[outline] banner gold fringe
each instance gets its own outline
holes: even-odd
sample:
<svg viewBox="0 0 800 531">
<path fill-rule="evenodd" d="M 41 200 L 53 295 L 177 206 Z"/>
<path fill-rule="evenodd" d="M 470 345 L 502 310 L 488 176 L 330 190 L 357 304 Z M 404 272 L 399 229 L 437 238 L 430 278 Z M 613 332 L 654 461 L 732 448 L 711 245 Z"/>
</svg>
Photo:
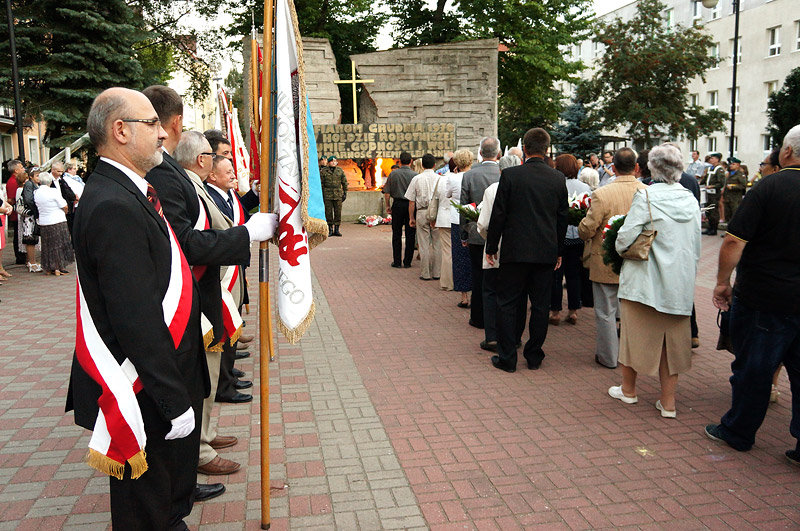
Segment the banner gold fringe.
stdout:
<svg viewBox="0 0 800 531">
<path fill-rule="evenodd" d="M 297 327 L 290 329 L 284 324 L 282 320 L 278 319 L 278 326 L 280 330 L 284 335 L 290 344 L 295 344 L 300 341 L 300 340 L 311 324 L 313 322 L 315 314 L 315 301 L 312 301 L 312 303 L 308 313 L 301 323 Z"/>
<path fill-rule="evenodd" d="M 203 337 L 203 341 L 204 349 L 208 350 L 209 345 L 213 342 L 214 336 L 214 332 L 213 328 L 207 332 Z"/>
<path fill-rule="evenodd" d="M 234 333 L 230 338 L 230 344 L 232 345 L 236 343 L 240 338 L 243 332 L 243 325 L 240 325 Z"/>
<path fill-rule="evenodd" d="M 206 348 L 206 351 L 211 352 L 221 352 L 223 351 L 223 347 L 224 341 L 223 342 L 219 342 L 214 345 L 211 346 Z"/>
<path fill-rule="evenodd" d="M 303 148 L 302 153 L 301 198 L 302 207 L 301 214 L 303 224 L 309 237 L 309 249 L 313 248 L 327 239 L 328 227 L 326 220 L 310 217 L 308 213 L 309 187 L 308 177 L 309 157 L 308 150 Z M 300 81 L 299 86 L 298 108 L 299 114 L 299 129 L 304 147 L 309 145 L 307 126 L 306 90 L 304 82 Z M 304 73 L 305 69 L 303 57 L 303 49 L 302 38 L 299 32 L 299 24 L 293 0 L 288 0 L 297 46 L 298 76 L 300 80 L 304 80 Z"/>
<path fill-rule="evenodd" d="M 116 478 L 122 481 L 125 468 L 124 463 L 120 463 L 93 449 L 89 449 L 86 459 L 87 464 L 91 467 L 105 474 Z M 145 451 L 144 448 L 128 459 L 128 463 L 131 467 L 131 478 L 136 479 L 148 470 Z"/>
</svg>

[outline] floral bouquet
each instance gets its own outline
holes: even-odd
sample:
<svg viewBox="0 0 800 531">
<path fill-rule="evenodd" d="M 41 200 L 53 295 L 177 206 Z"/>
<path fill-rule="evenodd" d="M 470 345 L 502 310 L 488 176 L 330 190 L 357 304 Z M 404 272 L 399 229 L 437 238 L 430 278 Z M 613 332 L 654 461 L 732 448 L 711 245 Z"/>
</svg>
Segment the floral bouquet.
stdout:
<svg viewBox="0 0 800 531">
<path fill-rule="evenodd" d="M 451 200 L 450 202 L 452 206 L 456 208 L 459 213 L 470 221 L 476 222 L 478 219 L 480 213 L 479 209 L 475 203 L 471 203 L 467 205 L 462 205 Z"/>
<path fill-rule="evenodd" d="M 585 192 L 581 195 L 575 194 L 569 198 L 568 225 L 578 226 L 582 220 L 586 215 L 591 203 L 591 199 L 590 194 Z"/>
<path fill-rule="evenodd" d="M 626 215 L 615 215 L 610 218 L 603 230 L 603 248 L 604 254 L 603 259 L 604 263 L 610 265 L 614 273 L 619 275 L 623 264 L 623 259 L 616 250 L 615 245 L 619 229 L 624 223 Z"/>
<path fill-rule="evenodd" d="M 387 224 L 391 223 L 391 217 L 385 218 L 378 215 L 372 215 L 368 216 L 363 214 L 358 217 L 356 224 L 364 224 L 369 227 L 373 227 L 380 224 Z"/>
</svg>

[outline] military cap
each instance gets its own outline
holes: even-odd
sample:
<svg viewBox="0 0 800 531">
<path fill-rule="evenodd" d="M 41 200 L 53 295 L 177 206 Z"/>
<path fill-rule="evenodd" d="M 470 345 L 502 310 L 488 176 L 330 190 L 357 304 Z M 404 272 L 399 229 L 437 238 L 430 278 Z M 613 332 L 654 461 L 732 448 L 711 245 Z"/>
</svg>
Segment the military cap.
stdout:
<svg viewBox="0 0 800 531">
<path fill-rule="evenodd" d="M 729 157 L 728 159 L 728 163 L 741 163 L 741 160 L 735 157 Z"/>
<path fill-rule="evenodd" d="M 334 156 L 329 156 L 327 160 L 329 161 L 327 162 L 332 162 L 330 161 L 336 160 L 336 157 Z"/>
<path fill-rule="evenodd" d="M 718 152 L 714 152 L 709 154 L 709 157 L 715 157 L 719 159 L 720 160 L 722 160 L 722 154 Z"/>
</svg>

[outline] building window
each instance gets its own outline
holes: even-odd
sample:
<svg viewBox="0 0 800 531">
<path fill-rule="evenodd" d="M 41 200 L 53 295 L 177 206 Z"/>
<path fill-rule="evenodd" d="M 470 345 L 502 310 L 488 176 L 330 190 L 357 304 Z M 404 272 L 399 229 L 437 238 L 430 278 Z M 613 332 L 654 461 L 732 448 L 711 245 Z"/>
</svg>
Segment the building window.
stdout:
<svg viewBox="0 0 800 531">
<path fill-rule="evenodd" d="M 699 151 L 699 143 L 697 139 L 692 139 L 690 142 L 690 151 Z"/>
<path fill-rule="evenodd" d="M 667 9 L 665 12 L 665 18 L 667 25 L 668 28 L 674 28 L 675 24 L 674 9 Z"/>
<path fill-rule="evenodd" d="M 700 20 L 702 17 L 702 11 L 701 9 L 702 5 L 700 1 L 698 0 L 694 0 L 692 3 L 692 19 L 695 20 Z"/>
<path fill-rule="evenodd" d="M 738 152 L 738 136 L 734 136 L 733 139 L 733 155 L 736 156 Z M 730 138 L 729 135 L 726 139 L 727 146 L 730 146 Z"/>
<path fill-rule="evenodd" d="M 719 68 L 720 47 L 720 43 L 714 43 L 711 47 L 709 53 L 712 59 L 714 59 L 714 64 L 713 69 Z"/>
<path fill-rule="evenodd" d="M 769 100 L 772 94 L 778 90 L 778 80 L 774 81 L 770 81 L 765 83 L 766 94 L 765 107 L 764 111 L 768 110 Z"/>
<path fill-rule="evenodd" d="M 36 164 L 40 164 L 40 160 L 38 142 L 38 138 L 34 137 L 28 137 L 28 141 L 29 159 L 32 163 Z"/>
<path fill-rule="evenodd" d="M 717 110 L 718 108 L 718 91 L 709 91 L 708 94 L 708 100 L 709 104 L 708 105 L 709 109 Z"/>
<path fill-rule="evenodd" d="M 768 55 L 769 57 L 780 55 L 781 51 L 780 34 L 780 26 L 766 30 L 768 31 L 769 42 Z"/>
<path fill-rule="evenodd" d="M 795 47 L 795 51 L 796 51 L 800 50 L 800 20 L 799 20 L 795 22 L 796 31 L 795 32 L 796 36 Z"/>
<path fill-rule="evenodd" d="M 0 158 L 4 161 L 15 158 L 13 154 L 12 139 L 11 135 L 3 134 L 0 137 Z"/>
<path fill-rule="evenodd" d="M 600 57 L 601 53 L 601 48 L 600 43 L 596 42 L 593 42 L 593 57 L 596 58 Z"/>
<path fill-rule="evenodd" d="M 740 36 L 737 43 L 736 58 L 737 64 L 741 64 L 742 60 L 742 40 Z M 729 58 L 729 60 L 733 65 L 734 39 L 729 39 L 729 48 L 731 51 Z"/>
<path fill-rule="evenodd" d="M 720 5 L 718 2 L 711 10 L 711 19 L 714 20 L 719 18 L 720 16 Z"/>
<path fill-rule="evenodd" d="M 731 89 L 728 89 L 728 93 L 729 99 L 730 100 L 732 96 L 735 96 L 735 100 L 731 102 L 735 104 L 735 109 L 733 113 L 738 114 L 740 110 L 740 101 L 739 96 L 740 92 L 739 87 L 736 87 L 735 94 L 736 95 L 732 94 L 732 93 Z"/>
<path fill-rule="evenodd" d="M 762 140 L 763 150 L 764 156 L 768 155 L 773 149 L 773 144 L 772 140 L 771 135 L 767 134 L 762 134 Z"/>
<path fill-rule="evenodd" d="M 693 106 L 699 106 L 699 94 L 693 93 L 694 94 L 690 94 L 690 105 Z"/>
<path fill-rule="evenodd" d="M 717 141 L 716 137 L 707 137 L 707 150 L 709 153 L 713 153 L 717 151 Z"/>
</svg>

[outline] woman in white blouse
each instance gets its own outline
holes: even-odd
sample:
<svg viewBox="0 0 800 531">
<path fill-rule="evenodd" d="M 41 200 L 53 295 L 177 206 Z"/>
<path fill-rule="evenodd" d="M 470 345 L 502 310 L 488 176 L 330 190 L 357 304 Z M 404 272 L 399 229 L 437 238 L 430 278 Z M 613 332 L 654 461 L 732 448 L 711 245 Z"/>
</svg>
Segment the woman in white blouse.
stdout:
<svg viewBox="0 0 800 531">
<path fill-rule="evenodd" d="M 49 274 L 58 276 L 68 273 L 65 266 L 74 261 L 74 254 L 68 229 L 66 215 L 68 208 L 66 201 L 62 196 L 59 188 L 52 188 L 53 176 L 47 172 L 39 175 L 39 187 L 34 193 L 34 198 L 39 214 L 38 221 L 41 233 L 41 267 Z"/>
<path fill-rule="evenodd" d="M 457 305 L 462 308 L 469 308 L 469 294 L 472 288 L 471 268 L 469 254 L 467 247 L 462 245 L 460 238 L 460 217 L 458 211 L 451 205 L 451 201 L 460 203 L 461 184 L 463 173 L 470 169 L 474 159 L 474 155 L 469 149 L 460 149 L 454 153 L 451 162 L 454 167 L 451 173 L 446 174 L 448 178 L 443 198 L 440 198 L 440 204 L 450 205 L 449 213 L 451 230 L 450 229 L 451 243 L 449 248 L 451 253 L 450 259 L 452 274 L 453 290 L 461 292 L 461 300 Z M 445 264 L 443 259 L 443 272 Z M 444 271 L 441 277 L 444 278 Z"/>
</svg>

